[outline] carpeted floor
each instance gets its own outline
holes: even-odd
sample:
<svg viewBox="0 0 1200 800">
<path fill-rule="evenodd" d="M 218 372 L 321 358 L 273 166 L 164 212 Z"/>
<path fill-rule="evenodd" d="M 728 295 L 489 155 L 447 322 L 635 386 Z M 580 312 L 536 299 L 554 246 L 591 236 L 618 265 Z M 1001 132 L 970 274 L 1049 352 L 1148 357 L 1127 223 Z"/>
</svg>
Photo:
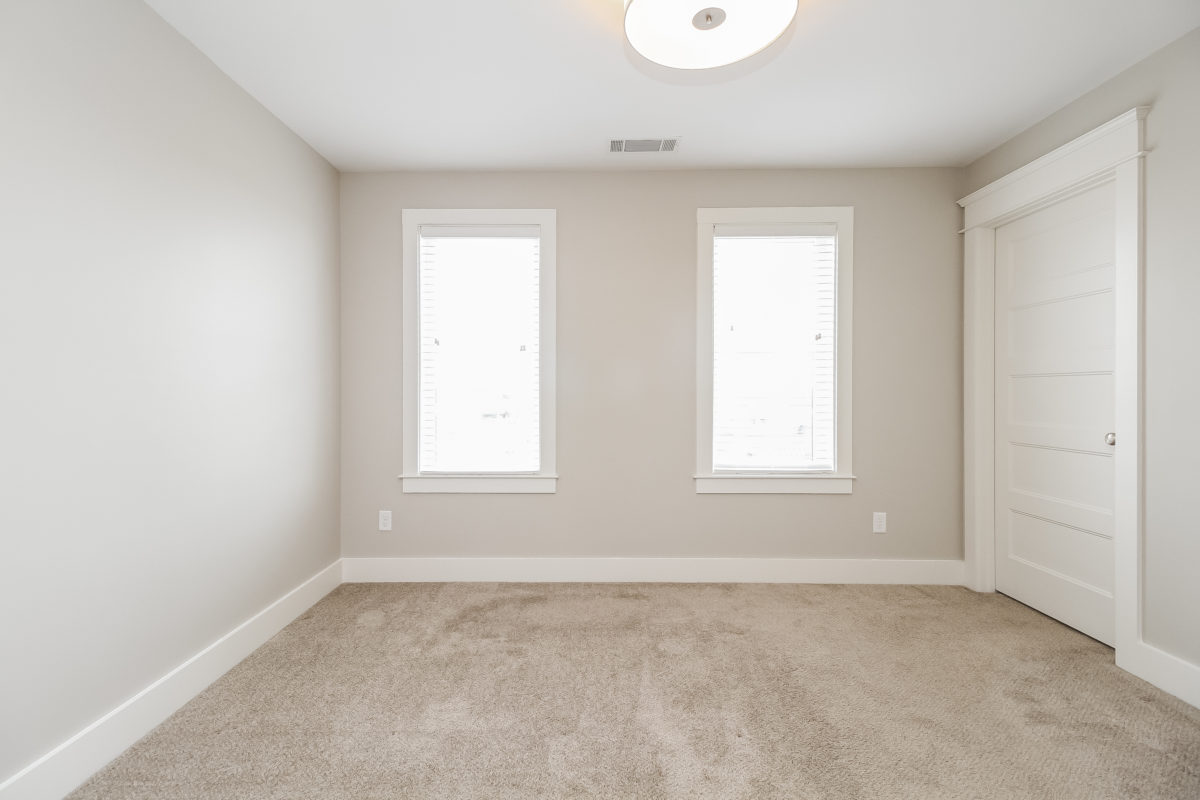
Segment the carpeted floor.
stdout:
<svg viewBox="0 0 1200 800">
<path fill-rule="evenodd" d="M 1007 598 L 950 587 L 604 584 L 348 584 L 339 588 L 74 793 L 71 798 L 354 799 L 413 798 L 1032 798 L 1200 798 L 1200 712 L 1114 667 L 1111 650 Z"/>
</svg>

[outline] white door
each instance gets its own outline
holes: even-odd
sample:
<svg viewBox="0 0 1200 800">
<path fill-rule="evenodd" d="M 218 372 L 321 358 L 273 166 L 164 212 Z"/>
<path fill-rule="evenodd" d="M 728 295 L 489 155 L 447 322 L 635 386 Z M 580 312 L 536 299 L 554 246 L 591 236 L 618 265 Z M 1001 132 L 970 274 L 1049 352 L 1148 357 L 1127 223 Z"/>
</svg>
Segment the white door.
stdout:
<svg viewBox="0 0 1200 800">
<path fill-rule="evenodd" d="M 1109 444 L 1114 427 L 1114 185 L 1106 183 L 996 229 L 996 487 L 996 589 L 1109 645 L 1114 644 L 1113 552 L 1114 445 Z"/>
</svg>

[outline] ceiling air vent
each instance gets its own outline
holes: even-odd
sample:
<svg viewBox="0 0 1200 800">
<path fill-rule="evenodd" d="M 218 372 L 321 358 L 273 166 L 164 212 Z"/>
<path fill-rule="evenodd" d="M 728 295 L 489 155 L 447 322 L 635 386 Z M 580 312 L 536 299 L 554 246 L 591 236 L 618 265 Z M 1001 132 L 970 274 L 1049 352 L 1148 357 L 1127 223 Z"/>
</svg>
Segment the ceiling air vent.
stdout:
<svg viewBox="0 0 1200 800">
<path fill-rule="evenodd" d="M 616 139 L 610 140 L 610 152 L 614 153 L 659 152 L 673 152 L 678 148 L 679 138 L 660 139 Z"/>
</svg>

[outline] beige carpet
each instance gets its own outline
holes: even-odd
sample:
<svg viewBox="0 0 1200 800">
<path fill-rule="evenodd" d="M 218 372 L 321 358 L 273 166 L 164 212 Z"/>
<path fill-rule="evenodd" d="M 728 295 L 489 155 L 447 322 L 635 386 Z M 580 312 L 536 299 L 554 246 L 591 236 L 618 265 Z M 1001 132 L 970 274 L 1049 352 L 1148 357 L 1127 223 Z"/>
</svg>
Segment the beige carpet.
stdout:
<svg viewBox="0 0 1200 800">
<path fill-rule="evenodd" d="M 72 798 L 323 798 L 837 798 L 1200 798 L 1200 713 L 1115 667 L 1110 649 L 1000 595 L 978 595 L 961 588 L 752 585 L 359 584 L 342 586 L 78 790 Z"/>
</svg>

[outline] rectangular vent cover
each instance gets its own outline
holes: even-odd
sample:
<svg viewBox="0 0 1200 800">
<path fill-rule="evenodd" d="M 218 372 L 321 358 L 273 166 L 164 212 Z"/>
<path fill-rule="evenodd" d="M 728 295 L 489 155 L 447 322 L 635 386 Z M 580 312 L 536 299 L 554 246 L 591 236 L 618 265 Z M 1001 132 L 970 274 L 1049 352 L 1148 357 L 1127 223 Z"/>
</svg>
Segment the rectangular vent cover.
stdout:
<svg viewBox="0 0 1200 800">
<path fill-rule="evenodd" d="M 678 148 L 679 138 L 658 139 L 616 139 L 610 140 L 610 152 L 615 153 L 624 152 L 628 153 L 643 152 L 673 152 Z"/>
</svg>

